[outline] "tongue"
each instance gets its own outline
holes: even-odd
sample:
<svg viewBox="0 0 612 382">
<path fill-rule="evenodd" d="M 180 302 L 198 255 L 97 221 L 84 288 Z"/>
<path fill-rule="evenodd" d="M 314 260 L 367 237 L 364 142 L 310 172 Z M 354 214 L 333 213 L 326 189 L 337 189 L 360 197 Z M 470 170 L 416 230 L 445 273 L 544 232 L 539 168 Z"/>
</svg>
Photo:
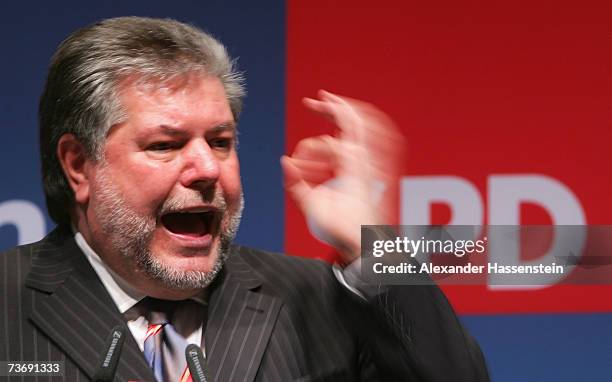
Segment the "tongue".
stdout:
<svg viewBox="0 0 612 382">
<path fill-rule="evenodd" d="M 171 213 L 162 217 L 162 222 L 167 229 L 173 233 L 197 237 L 202 236 L 208 233 L 207 227 L 203 213 Z"/>
</svg>

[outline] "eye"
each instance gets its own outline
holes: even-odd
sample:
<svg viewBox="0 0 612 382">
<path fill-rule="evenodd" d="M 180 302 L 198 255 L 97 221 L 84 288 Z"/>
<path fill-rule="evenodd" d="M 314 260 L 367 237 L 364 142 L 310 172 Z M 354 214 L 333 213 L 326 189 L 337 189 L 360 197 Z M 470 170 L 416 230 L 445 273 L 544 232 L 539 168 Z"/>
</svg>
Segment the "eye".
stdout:
<svg viewBox="0 0 612 382">
<path fill-rule="evenodd" d="M 224 150 L 228 150 L 232 148 L 234 143 L 234 139 L 232 138 L 215 138 L 217 139 L 212 139 L 209 143 L 210 147 L 216 149 Z"/>
<path fill-rule="evenodd" d="M 164 142 L 156 142 L 146 147 L 148 151 L 162 152 L 166 152 L 174 149 L 179 147 L 179 145 L 175 142 L 168 141 Z"/>
</svg>

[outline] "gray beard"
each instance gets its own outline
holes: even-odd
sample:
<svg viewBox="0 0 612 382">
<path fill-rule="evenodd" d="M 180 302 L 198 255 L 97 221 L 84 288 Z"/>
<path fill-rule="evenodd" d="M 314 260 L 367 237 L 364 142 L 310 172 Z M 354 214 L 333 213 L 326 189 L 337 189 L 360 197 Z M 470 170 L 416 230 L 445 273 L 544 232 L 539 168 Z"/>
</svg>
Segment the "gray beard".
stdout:
<svg viewBox="0 0 612 382">
<path fill-rule="evenodd" d="M 137 267 L 152 279 L 158 281 L 167 288 L 184 290 L 205 288 L 213 281 L 222 268 L 229 255 L 230 247 L 237 232 L 241 219 L 244 202 L 243 196 L 240 197 L 240 203 L 236 211 L 228 211 L 226 201 L 220 193 L 216 193 L 212 204 L 220 210 L 223 217 L 221 222 L 220 239 L 220 244 L 215 262 L 211 270 L 206 272 L 193 270 L 186 271 L 173 268 L 171 264 L 167 264 L 160 261 L 150 252 L 150 245 L 158 219 L 156 217 L 140 215 L 127 206 L 115 184 L 111 180 L 104 163 L 100 163 L 101 167 L 97 178 L 96 187 L 98 202 L 98 208 L 94 211 L 103 231 L 108 237 L 112 249 L 126 258 L 134 261 Z M 188 199 L 166 201 L 158 213 L 158 218 L 166 211 L 177 208 L 189 201 L 204 201 L 201 193 L 195 191 Z"/>
</svg>

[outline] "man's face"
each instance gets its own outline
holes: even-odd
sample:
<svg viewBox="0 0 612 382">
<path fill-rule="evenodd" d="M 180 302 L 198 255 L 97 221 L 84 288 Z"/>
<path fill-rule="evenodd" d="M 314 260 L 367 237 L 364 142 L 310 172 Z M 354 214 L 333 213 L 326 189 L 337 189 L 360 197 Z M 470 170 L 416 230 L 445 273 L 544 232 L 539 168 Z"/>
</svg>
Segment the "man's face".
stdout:
<svg viewBox="0 0 612 382">
<path fill-rule="evenodd" d="M 167 288 L 190 289 L 205 287 L 218 271 L 239 223 L 242 206 L 242 194 L 236 145 L 236 126 L 221 82 L 217 78 L 191 75 L 167 85 L 154 84 L 142 85 L 125 84 L 119 94 L 127 117 L 126 121 L 111 128 L 104 147 L 104 158 L 93 167 L 87 219 L 93 240 L 102 251 L 102 258 L 126 275 L 126 266 L 135 266 L 132 277 L 147 277 Z"/>
</svg>

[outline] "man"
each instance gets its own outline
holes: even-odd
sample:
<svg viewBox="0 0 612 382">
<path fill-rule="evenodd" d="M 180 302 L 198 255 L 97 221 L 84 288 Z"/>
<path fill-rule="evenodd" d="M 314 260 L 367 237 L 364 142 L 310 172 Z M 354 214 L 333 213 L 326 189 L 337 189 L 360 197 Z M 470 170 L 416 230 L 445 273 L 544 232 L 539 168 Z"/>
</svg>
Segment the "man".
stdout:
<svg viewBox="0 0 612 382">
<path fill-rule="evenodd" d="M 487 380 L 486 369 L 478 347 L 463 330 L 441 292 L 436 287 L 392 287 L 366 285 L 359 277 L 360 224 L 384 224 L 385 207 L 372 202 L 373 180 L 384 181 L 393 176 L 393 161 L 383 160 L 383 154 L 394 156 L 399 137 L 386 117 L 372 106 L 326 92 L 304 102 L 307 107 L 335 122 L 340 131 L 338 137 L 324 136 L 301 141 L 293 155 L 282 159 L 287 189 L 298 205 L 339 252 L 348 268 L 343 272 L 316 261 L 277 255 L 231 245 L 240 220 L 243 202 L 236 146 L 237 122 L 245 89 L 222 44 L 194 27 L 168 20 L 129 17 L 106 20 L 75 32 L 61 44 L 53 58 L 40 106 L 40 135 L 44 190 L 50 215 L 58 224 L 57 229 L 39 243 L 20 247 L 3 255 L 3 290 L 0 299 L 7 312 L 0 321 L 0 360 L 64 361 L 64 380 L 91 380 L 104 356 L 106 338 L 117 324 L 128 328 L 115 376 L 116 380 L 180 380 L 185 377 L 184 345 L 195 342 L 204 349 L 208 374 L 213 381 L 340 381 L 344 380 L 459 381 Z M 330 173 L 342 180 L 333 188 L 320 183 Z"/>
</svg>

